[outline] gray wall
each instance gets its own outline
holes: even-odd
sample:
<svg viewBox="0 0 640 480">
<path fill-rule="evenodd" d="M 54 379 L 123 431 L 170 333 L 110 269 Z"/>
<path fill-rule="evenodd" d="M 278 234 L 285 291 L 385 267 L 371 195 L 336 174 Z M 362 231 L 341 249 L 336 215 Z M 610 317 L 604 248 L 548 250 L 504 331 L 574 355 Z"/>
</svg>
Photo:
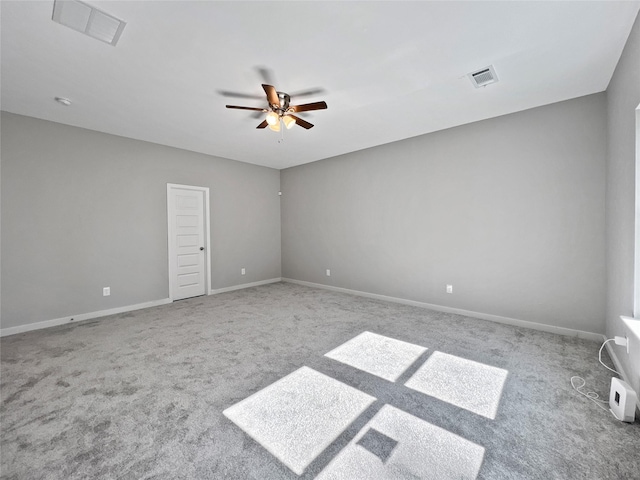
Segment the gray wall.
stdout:
<svg viewBox="0 0 640 480">
<path fill-rule="evenodd" d="M 176 183 L 209 187 L 211 200 L 212 284 L 213 289 L 280 277 L 280 171 L 3 112 L 1 153 L 2 163 L 1 196 L 2 218 L 2 324 L 4 328 L 168 298 L 166 183 Z M 102 286 L 111 286 L 111 297 L 102 297 Z M 246 276 L 240 276 L 241 267 L 248 269 Z"/>
<path fill-rule="evenodd" d="M 634 286 L 634 229 L 636 146 L 636 109 L 640 103 L 640 17 L 638 17 L 630 35 L 607 91 L 608 135 L 607 166 L 607 222 L 606 226 L 607 240 L 607 336 L 630 334 L 626 329 L 618 316 L 633 316 Z M 623 348 L 616 347 L 616 353 L 624 367 L 636 392 L 640 392 L 640 342 L 632 336 L 631 355 L 627 355 Z"/>
<path fill-rule="evenodd" d="M 602 93 L 496 118 L 292 168 L 281 171 L 283 277 L 546 324 L 600 333 L 605 329 L 605 178 L 606 112 L 605 97 Z M 453 284 L 454 294 L 445 294 L 446 283 Z M 327 268 L 331 268 L 331 277 L 324 276 Z"/>
</svg>

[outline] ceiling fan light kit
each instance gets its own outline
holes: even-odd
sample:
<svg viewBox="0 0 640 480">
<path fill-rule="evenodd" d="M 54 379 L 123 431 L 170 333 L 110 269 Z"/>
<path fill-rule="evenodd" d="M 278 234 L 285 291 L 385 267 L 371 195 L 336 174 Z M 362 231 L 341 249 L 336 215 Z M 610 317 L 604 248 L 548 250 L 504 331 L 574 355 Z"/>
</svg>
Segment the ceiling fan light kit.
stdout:
<svg viewBox="0 0 640 480">
<path fill-rule="evenodd" d="M 258 111 L 267 113 L 265 120 L 259 124 L 256 128 L 261 129 L 268 127 L 272 130 L 277 132 L 281 131 L 281 123 L 283 123 L 286 129 L 291 129 L 295 124 L 307 129 L 313 128 L 312 124 L 292 114 L 294 113 L 317 110 L 327 109 L 327 105 L 324 101 L 298 105 L 290 105 L 290 95 L 283 92 L 279 92 L 271 85 L 261 84 L 266 94 L 268 103 L 268 108 L 252 107 L 229 105 L 225 108 Z"/>
<path fill-rule="evenodd" d="M 271 126 L 273 126 L 279 123 L 280 118 L 276 112 L 272 111 L 267 114 L 266 119 L 267 123 Z"/>
<path fill-rule="evenodd" d="M 280 124 L 280 122 L 279 119 L 277 123 L 268 125 L 269 129 L 273 130 L 271 131 L 279 132 L 281 131 Z"/>
<path fill-rule="evenodd" d="M 282 117 L 282 120 L 284 124 L 287 129 L 290 129 L 295 125 L 296 121 L 294 118 L 289 115 L 286 115 Z"/>
</svg>

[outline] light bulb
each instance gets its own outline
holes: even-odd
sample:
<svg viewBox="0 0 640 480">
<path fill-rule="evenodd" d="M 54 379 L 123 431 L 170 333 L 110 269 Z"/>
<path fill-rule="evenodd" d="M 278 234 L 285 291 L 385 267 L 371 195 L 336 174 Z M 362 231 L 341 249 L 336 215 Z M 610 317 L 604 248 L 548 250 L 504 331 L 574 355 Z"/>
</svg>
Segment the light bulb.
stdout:
<svg viewBox="0 0 640 480">
<path fill-rule="evenodd" d="M 278 132 L 281 130 L 280 126 L 280 122 L 278 121 L 277 123 L 268 125 L 269 128 L 274 131 Z"/>
<path fill-rule="evenodd" d="M 296 121 L 293 117 L 286 115 L 288 116 L 283 116 L 283 121 L 287 129 L 291 129 L 296 123 Z"/>
<path fill-rule="evenodd" d="M 267 123 L 271 126 L 275 125 L 279 123 L 279 115 L 275 112 L 272 111 L 267 114 L 266 119 Z"/>
</svg>

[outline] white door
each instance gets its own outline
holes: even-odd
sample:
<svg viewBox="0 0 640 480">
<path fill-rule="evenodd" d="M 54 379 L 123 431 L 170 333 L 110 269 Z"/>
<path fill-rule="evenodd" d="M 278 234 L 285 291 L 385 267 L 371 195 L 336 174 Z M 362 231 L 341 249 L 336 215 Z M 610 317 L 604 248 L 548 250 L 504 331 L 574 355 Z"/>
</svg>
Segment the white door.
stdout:
<svg viewBox="0 0 640 480">
<path fill-rule="evenodd" d="M 205 223 L 208 199 L 208 189 L 200 187 L 193 187 L 168 184 L 167 192 L 168 200 L 169 263 L 170 289 L 170 296 L 172 300 L 177 300 L 206 294 L 206 288 L 208 249 L 208 237 Z"/>
</svg>

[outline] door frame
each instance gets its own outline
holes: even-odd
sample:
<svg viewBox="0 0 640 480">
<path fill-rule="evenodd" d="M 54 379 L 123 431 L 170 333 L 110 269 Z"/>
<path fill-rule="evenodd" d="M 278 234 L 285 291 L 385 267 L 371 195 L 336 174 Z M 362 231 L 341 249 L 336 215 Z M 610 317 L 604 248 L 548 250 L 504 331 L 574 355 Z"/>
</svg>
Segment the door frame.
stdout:
<svg viewBox="0 0 640 480">
<path fill-rule="evenodd" d="M 210 225 L 210 201 L 209 188 L 197 186 L 167 183 L 167 194 L 166 198 L 167 204 L 167 228 L 168 250 L 168 268 L 169 298 L 173 303 L 174 297 L 173 277 L 176 273 L 173 260 L 176 254 L 175 235 L 172 235 L 172 226 L 175 218 L 174 209 L 170 199 L 171 189 L 177 189 L 201 191 L 204 193 L 203 219 L 205 252 L 204 266 L 205 270 L 205 295 L 211 295 L 211 270 Z"/>
</svg>

